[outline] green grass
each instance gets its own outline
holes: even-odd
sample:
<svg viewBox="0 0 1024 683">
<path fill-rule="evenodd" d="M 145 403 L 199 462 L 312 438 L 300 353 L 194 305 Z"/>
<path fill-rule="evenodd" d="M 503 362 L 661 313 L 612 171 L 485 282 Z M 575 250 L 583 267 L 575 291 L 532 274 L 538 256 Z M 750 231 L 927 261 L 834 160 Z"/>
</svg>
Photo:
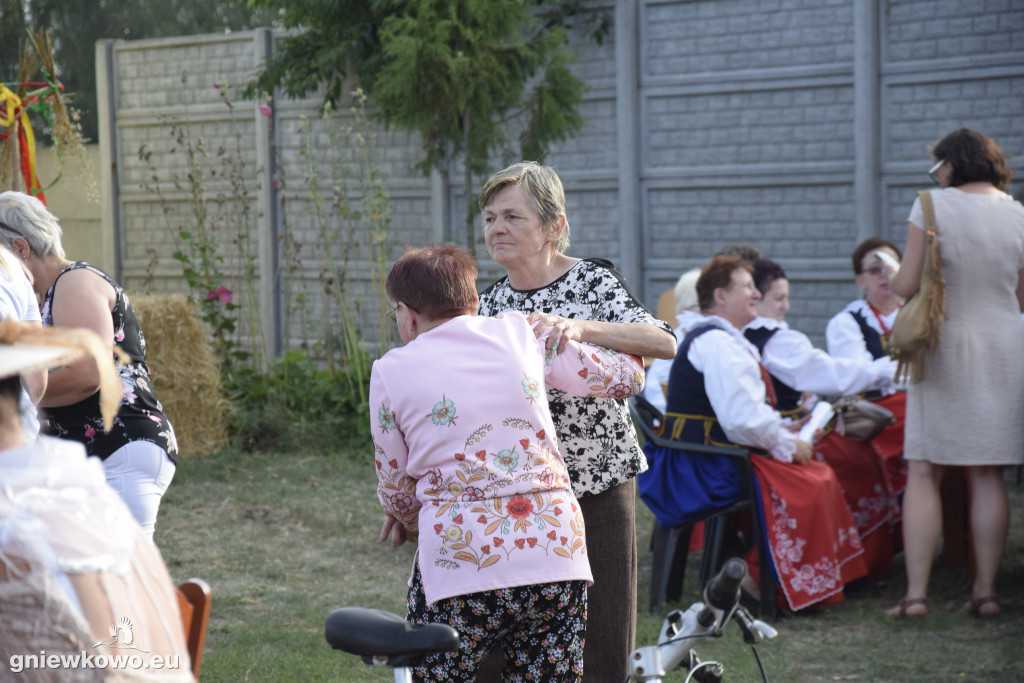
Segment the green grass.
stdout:
<svg viewBox="0 0 1024 683">
<path fill-rule="evenodd" d="M 211 583 L 213 604 L 201 679 L 209 681 L 391 681 L 390 670 L 366 667 L 358 657 L 330 650 L 323 637 L 324 618 L 334 608 L 347 605 L 375 607 L 402 614 L 413 549 L 410 545 L 395 550 L 377 540 L 382 514 L 377 502 L 370 447 L 317 455 L 253 454 L 229 450 L 208 458 L 182 462 L 161 507 L 156 538 L 176 582 L 196 575 Z M 757 647 L 772 682 L 832 681 L 1016 681 L 1024 679 L 1024 489 L 1015 483 L 1015 469 L 1007 474 L 1013 518 L 1011 537 L 999 578 L 1002 615 L 993 621 L 968 618 L 956 612 L 968 589 L 966 568 L 935 566 L 927 620 L 891 621 L 881 611 L 897 602 L 905 586 L 901 564 L 884 587 L 862 588 L 839 605 L 777 621 L 780 637 Z M 728 681 L 760 681 L 753 655 L 733 626 L 721 638 L 697 647 L 701 658 L 723 661 Z M 650 554 L 646 546 L 653 519 L 641 503 L 638 507 L 641 571 L 637 646 L 656 643 L 662 616 L 647 617 Z M 695 588 L 699 555 L 691 555 L 682 604 L 666 606 L 684 608 L 699 597 Z M 685 677 L 677 671 L 665 680 L 682 682 Z"/>
</svg>

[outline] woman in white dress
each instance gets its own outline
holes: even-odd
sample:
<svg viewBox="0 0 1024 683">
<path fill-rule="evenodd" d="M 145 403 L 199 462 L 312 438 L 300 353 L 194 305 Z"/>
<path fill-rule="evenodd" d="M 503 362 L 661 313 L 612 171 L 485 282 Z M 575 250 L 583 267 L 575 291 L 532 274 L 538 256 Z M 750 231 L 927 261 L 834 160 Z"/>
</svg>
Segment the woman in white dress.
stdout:
<svg viewBox="0 0 1024 683">
<path fill-rule="evenodd" d="M 137 681 L 181 683 L 194 682 L 174 586 L 156 546 L 148 539 L 116 492 L 107 485 L 100 462 L 87 456 L 81 443 L 41 436 L 29 443 L 24 440 L 18 406 L 21 386 L 19 375 L 76 361 L 87 348 L 101 377 L 101 408 L 105 425 L 111 425 L 120 402 L 121 384 L 102 340 L 88 330 L 43 329 L 10 320 L 0 321 L 0 483 L 0 653 L 0 659 L 13 675 L 21 674 L 24 680 L 59 683 Z"/>
<path fill-rule="evenodd" d="M 910 473 L 903 505 L 903 531 L 908 584 L 905 598 L 888 612 L 892 616 L 923 616 L 933 553 L 941 530 L 940 484 L 947 465 L 967 466 L 970 497 L 969 521 L 976 571 L 966 609 L 977 616 L 990 616 L 1000 612 L 995 590 L 996 573 L 1005 544 L 1009 524 L 1008 501 L 1002 474 L 1003 466 L 1024 463 L 1024 362 L 1024 332 L 1019 315 L 1024 306 L 1024 207 L 1006 193 L 1012 172 L 997 144 L 981 133 L 961 128 L 947 135 L 932 150 L 939 189 L 931 192 L 945 284 L 946 318 L 935 354 L 925 359 L 923 377 L 908 389 L 905 448 Z M 927 242 L 920 200 L 915 201 L 909 217 L 906 252 L 902 267 L 892 279 L 892 289 L 907 299 L 920 289 Z"/>
</svg>

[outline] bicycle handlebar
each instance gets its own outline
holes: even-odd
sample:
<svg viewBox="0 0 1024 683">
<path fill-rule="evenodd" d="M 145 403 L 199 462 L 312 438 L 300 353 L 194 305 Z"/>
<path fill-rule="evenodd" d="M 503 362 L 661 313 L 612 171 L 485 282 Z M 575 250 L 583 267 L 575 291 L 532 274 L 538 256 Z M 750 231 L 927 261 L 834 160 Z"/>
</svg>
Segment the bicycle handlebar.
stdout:
<svg viewBox="0 0 1024 683">
<path fill-rule="evenodd" d="M 711 608 L 728 613 L 739 603 L 740 585 L 747 572 L 746 564 L 740 558 L 732 558 L 726 562 L 722 569 L 709 583 L 704 593 L 705 600 Z"/>
<path fill-rule="evenodd" d="M 705 683 L 721 681 L 723 666 L 717 662 L 700 662 L 692 649 L 698 639 L 719 636 L 730 619 L 737 621 L 747 643 L 752 644 L 778 635 L 770 626 L 752 618 L 739 604 L 741 583 L 747 572 L 746 564 L 740 558 L 731 558 L 706 586 L 703 602 L 697 602 L 684 612 L 675 610 L 667 614 L 657 646 L 640 647 L 631 654 L 629 680 L 638 681 L 659 681 L 675 668 L 687 668 L 695 680 Z"/>
</svg>

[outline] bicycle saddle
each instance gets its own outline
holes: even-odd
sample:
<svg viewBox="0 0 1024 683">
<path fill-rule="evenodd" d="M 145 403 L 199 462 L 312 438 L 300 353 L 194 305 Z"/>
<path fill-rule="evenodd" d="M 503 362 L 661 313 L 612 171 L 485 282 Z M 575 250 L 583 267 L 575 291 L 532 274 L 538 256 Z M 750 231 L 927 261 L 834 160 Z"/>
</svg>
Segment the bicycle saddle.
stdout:
<svg viewBox="0 0 1024 683">
<path fill-rule="evenodd" d="M 460 638 L 458 632 L 448 624 L 413 624 L 394 614 L 382 610 L 357 607 L 346 607 L 332 611 L 326 619 L 325 632 L 327 642 L 335 649 L 362 656 L 369 664 L 374 657 L 387 657 L 389 666 L 404 666 L 414 658 L 427 654 L 457 650 Z"/>
</svg>

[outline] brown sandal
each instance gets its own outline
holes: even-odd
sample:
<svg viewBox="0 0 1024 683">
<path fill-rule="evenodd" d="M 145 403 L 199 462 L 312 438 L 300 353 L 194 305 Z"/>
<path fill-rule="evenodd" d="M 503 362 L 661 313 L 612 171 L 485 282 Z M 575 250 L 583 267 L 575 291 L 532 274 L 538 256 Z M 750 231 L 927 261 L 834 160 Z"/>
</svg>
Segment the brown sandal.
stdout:
<svg viewBox="0 0 1024 683">
<path fill-rule="evenodd" d="M 923 617 L 927 615 L 927 607 L 925 598 L 903 598 L 896 607 L 886 610 L 885 614 L 890 617 L 894 618 L 917 617 Z M 925 607 L 925 611 L 920 613 L 908 613 L 908 609 L 918 605 Z"/>
<path fill-rule="evenodd" d="M 983 618 L 989 618 L 998 615 L 1000 611 L 998 602 L 995 595 L 980 597 L 972 597 L 963 605 L 963 610 L 973 616 Z M 981 611 L 985 605 L 995 605 L 995 611 Z"/>
</svg>

